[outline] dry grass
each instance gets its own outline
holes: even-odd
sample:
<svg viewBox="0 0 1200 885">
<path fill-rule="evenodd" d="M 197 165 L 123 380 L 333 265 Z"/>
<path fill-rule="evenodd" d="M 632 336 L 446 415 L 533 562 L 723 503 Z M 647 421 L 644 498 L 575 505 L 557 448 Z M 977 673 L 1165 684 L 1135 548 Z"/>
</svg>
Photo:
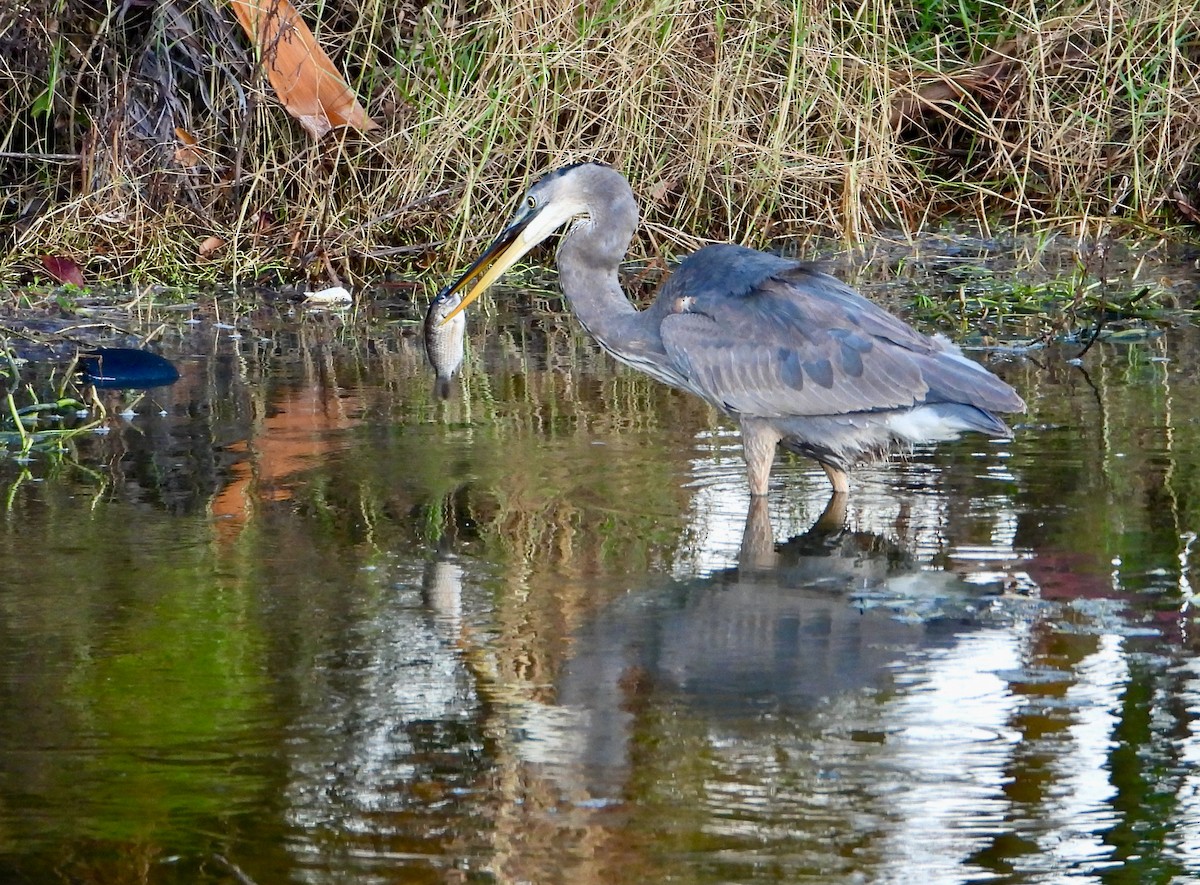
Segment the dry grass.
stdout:
<svg viewBox="0 0 1200 885">
<path fill-rule="evenodd" d="M 645 207 L 643 254 L 670 251 L 709 237 L 763 245 L 775 237 L 820 231 L 855 238 L 884 225 L 916 230 L 951 213 L 989 224 L 1119 218 L 1163 228 L 1193 196 L 1200 145 L 1200 8 L 1193 2 L 1061 3 L 998 15 L 987 5 L 979 12 L 1005 24 L 971 31 L 946 8 L 872 2 L 842 5 L 766 0 L 716 4 L 673 0 L 516 1 L 465 11 L 438 1 L 421 7 L 387 2 L 297 4 L 383 128 L 368 136 L 335 134 L 315 144 L 276 106 L 228 9 L 212 0 L 173 0 L 145 7 L 90 0 L 40 0 L 22 9 L 0 9 L 1 179 L 9 190 L 0 210 L 10 280 L 44 254 L 69 255 L 86 264 L 92 280 L 309 277 L 357 280 L 385 269 L 428 263 L 445 272 L 499 225 L 528 179 L 565 162 L 588 158 L 610 161 L 630 175 Z M 213 236 L 225 244 L 201 258 L 199 245 Z M 927 33 L 913 22 L 945 21 L 941 33 Z"/>
</svg>

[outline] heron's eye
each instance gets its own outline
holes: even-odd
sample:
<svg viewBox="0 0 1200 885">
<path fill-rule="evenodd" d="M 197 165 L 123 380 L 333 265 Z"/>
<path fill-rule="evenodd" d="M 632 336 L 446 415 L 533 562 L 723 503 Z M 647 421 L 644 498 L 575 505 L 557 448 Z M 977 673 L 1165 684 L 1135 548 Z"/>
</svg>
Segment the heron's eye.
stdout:
<svg viewBox="0 0 1200 885">
<path fill-rule="evenodd" d="M 537 206 L 537 202 L 535 198 L 529 195 L 526 200 L 527 208 L 531 209 L 535 209 Z"/>
</svg>

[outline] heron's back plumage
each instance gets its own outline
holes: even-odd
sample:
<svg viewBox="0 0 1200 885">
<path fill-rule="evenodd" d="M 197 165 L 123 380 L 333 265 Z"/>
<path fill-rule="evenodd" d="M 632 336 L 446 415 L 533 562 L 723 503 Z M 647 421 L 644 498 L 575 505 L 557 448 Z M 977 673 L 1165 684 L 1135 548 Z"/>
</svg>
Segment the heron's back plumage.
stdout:
<svg viewBox="0 0 1200 885">
<path fill-rule="evenodd" d="M 684 261 L 664 286 L 652 310 L 658 316 L 664 349 L 679 371 L 712 402 L 730 412 L 765 417 L 838 414 L 909 407 L 924 402 L 958 402 L 1002 412 L 1023 406 L 1010 387 L 979 365 L 966 358 L 948 341 L 923 335 L 830 276 L 808 265 L 733 245 L 707 246 Z"/>
<path fill-rule="evenodd" d="M 1011 387 L 965 356 L 945 338 L 924 336 L 834 278 L 811 266 L 731 244 L 706 247 L 685 260 L 665 285 L 650 312 L 657 318 L 664 353 L 683 386 L 740 420 L 769 420 L 792 448 L 844 466 L 862 458 L 884 454 L 893 444 L 947 438 L 967 429 L 1005 437 L 1010 431 L 993 412 L 1020 411 L 1024 405 Z"/>
</svg>

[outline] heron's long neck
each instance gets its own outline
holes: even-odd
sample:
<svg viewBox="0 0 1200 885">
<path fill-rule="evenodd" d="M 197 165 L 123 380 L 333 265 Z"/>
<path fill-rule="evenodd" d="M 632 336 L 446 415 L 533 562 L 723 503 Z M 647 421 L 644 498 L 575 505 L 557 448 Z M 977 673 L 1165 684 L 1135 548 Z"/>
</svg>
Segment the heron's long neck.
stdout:
<svg viewBox="0 0 1200 885">
<path fill-rule="evenodd" d="M 636 308 L 629 302 L 620 285 L 617 270 L 628 240 L 616 250 L 609 237 L 597 236 L 596 228 L 581 228 L 571 232 L 561 243 L 557 261 L 563 292 L 582 325 L 603 346 L 612 353 L 614 343 L 628 344 L 631 323 L 638 315 Z"/>
</svg>

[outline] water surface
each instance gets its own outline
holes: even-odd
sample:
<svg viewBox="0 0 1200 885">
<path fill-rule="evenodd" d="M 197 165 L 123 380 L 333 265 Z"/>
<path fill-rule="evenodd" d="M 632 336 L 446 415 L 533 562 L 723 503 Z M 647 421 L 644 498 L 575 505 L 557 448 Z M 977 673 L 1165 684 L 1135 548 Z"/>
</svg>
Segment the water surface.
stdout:
<svg viewBox="0 0 1200 885">
<path fill-rule="evenodd" d="M 436 403 L 414 325 L 420 306 L 377 321 L 320 317 L 184 327 L 171 345 L 184 379 L 58 458 L 0 463 L 0 882 L 931 882 L 1189 882 L 1200 864 L 1200 671 L 1193 600 L 1200 507 L 1200 337 L 1185 317 L 1093 348 L 1074 366 L 1080 345 L 975 354 L 1016 386 L 1031 406 L 1011 444 L 971 438 L 856 472 L 847 513 L 823 516 L 828 484 L 811 462 L 783 459 L 764 507 L 749 505 L 736 431 L 698 402 L 616 367 L 568 324 L 527 303 L 518 313 L 472 319 L 467 376 L 451 403 Z"/>
</svg>

